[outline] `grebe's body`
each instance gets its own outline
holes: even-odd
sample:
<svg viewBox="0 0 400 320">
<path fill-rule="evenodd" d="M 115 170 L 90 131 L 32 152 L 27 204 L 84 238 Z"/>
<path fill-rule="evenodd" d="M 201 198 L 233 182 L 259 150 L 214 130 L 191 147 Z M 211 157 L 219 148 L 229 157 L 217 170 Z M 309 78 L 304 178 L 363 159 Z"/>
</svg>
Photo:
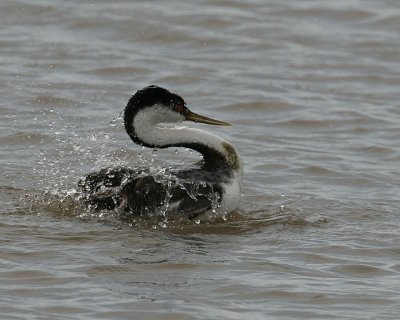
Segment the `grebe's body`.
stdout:
<svg viewBox="0 0 400 320">
<path fill-rule="evenodd" d="M 126 132 L 134 142 L 140 145 L 152 148 L 183 147 L 192 149 L 202 154 L 204 159 L 190 168 L 178 170 L 171 169 L 165 170 L 160 174 L 153 173 L 151 168 L 109 168 L 90 174 L 79 183 L 88 202 L 96 209 L 118 209 L 131 216 L 156 214 L 171 215 L 176 214 L 194 218 L 208 212 L 221 213 L 228 213 L 238 208 L 243 168 L 239 155 L 233 146 L 225 140 L 215 135 L 199 129 L 177 126 L 176 123 L 186 120 L 215 125 L 229 125 L 228 123 L 201 116 L 190 111 L 181 97 L 157 86 L 149 86 L 137 92 L 129 101 L 124 113 L 124 121 Z M 176 126 L 168 125 L 172 123 Z"/>
</svg>

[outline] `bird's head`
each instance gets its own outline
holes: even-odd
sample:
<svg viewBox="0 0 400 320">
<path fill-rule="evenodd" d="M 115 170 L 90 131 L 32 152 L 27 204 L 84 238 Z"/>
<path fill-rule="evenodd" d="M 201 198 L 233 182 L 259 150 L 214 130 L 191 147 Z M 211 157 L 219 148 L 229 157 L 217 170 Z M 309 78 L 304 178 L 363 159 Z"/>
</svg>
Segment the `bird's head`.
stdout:
<svg viewBox="0 0 400 320">
<path fill-rule="evenodd" d="M 125 126 L 130 125 L 136 115 L 140 115 L 140 112 L 146 110 L 146 114 L 151 114 L 154 124 L 161 123 L 165 123 L 185 121 L 190 121 L 212 125 L 226 126 L 230 126 L 229 123 L 203 116 L 195 113 L 189 110 L 183 98 L 178 95 L 156 85 L 151 85 L 138 91 L 131 97 L 125 110 L 124 118 Z"/>
</svg>

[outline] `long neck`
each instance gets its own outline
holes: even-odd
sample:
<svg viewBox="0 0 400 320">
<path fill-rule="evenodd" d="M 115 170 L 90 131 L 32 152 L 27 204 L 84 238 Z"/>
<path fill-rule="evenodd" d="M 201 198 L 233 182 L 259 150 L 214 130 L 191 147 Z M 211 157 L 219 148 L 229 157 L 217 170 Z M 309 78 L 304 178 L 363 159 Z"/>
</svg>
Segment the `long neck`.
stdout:
<svg viewBox="0 0 400 320">
<path fill-rule="evenodd" d="M 204 163 L 205 167 L 211 167 L 223 165 L 228 167 L 235 171 L 239 172 L 242 168 L 239 155 L 231 144 L 225 140 L 213 134 L 199 129 L 184 127 L 168 127 L 163 124 L 159 123 L 158 119 L 150 116 L 146 116 L 146 113 L 142 113 L 141 116 L 134 117 L 132 125 L 127 127 L 127 132 L 134 142 L 145 146 L 154 148 L 179 147 L 183 147 L 190 148 L 202 154 L 204 158 Z"/>
</svg>

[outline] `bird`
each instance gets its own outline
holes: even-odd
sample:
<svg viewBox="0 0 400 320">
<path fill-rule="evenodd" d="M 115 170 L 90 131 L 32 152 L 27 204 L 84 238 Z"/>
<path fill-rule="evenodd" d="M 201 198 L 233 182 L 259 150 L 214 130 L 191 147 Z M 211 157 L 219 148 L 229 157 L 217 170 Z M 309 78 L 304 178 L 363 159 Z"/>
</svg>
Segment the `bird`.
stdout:
<svg viewBox="0 0 400 320">
<path fill-rule="evenodd" d="M 196 128 L 183 126 L 181 122 L 186 121 L 218 126 L 230 126 L 229 123 L 203 116 L 190 111 L 182 97 L 156 85 L 150 85 L 138 91 L 130 98 L 124 111 L 124 126 L 127 134 L 133 142 L 141 146 L 156 149 L 176 147 L 189 148 L 201 154 L 201 160 L 186 167 L 170 167 L 157 173 L 150 167 L 133 166 L 128 168 L 122 167 L 109 167 L 90 173 L 78 183 L 86 203 L 95 210 L 116 210 L 124 217 L 147 217 L 157 215 L 168 217 L 185 217 L 192 219 L 214 215 L 224 215 L 238 209 L 243 175 L 243 165 L 239 154 L 233 145 L 226 140 L 212 133 Z"/>
</svg>

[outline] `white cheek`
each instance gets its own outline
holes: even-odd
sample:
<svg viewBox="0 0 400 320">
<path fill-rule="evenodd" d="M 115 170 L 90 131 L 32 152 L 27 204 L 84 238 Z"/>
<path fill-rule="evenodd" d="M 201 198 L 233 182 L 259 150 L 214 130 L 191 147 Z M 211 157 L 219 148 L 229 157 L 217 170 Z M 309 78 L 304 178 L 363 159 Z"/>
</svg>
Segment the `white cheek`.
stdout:
<svg viewBox="0 0 400 320">
<path fill-rule="evenodd" d="M 154 126 L 161 123 L 176 123 L 183 120 L 183 116 L 169 108 L 168 107 L 155 105 L 155 106 L 144 109 L 138 112 L 137 119 L 141 122 L 152 125 Z"/>
<path fill-rule="evenodd" d="M 173 133 L 167 128 L 171 129 L 171 123 L 174 126 L 179 122 L 183 120 L 183 116 L 176 112 L 164 106 L 159 106 L 155 105 L 155 106 L 143 109 L 138 112 L 136 116 L 133 120 L 136 134 L 142 140 L 150 144 L 157 146 L 172 142 L 169 136 Z"/>
</svg>

